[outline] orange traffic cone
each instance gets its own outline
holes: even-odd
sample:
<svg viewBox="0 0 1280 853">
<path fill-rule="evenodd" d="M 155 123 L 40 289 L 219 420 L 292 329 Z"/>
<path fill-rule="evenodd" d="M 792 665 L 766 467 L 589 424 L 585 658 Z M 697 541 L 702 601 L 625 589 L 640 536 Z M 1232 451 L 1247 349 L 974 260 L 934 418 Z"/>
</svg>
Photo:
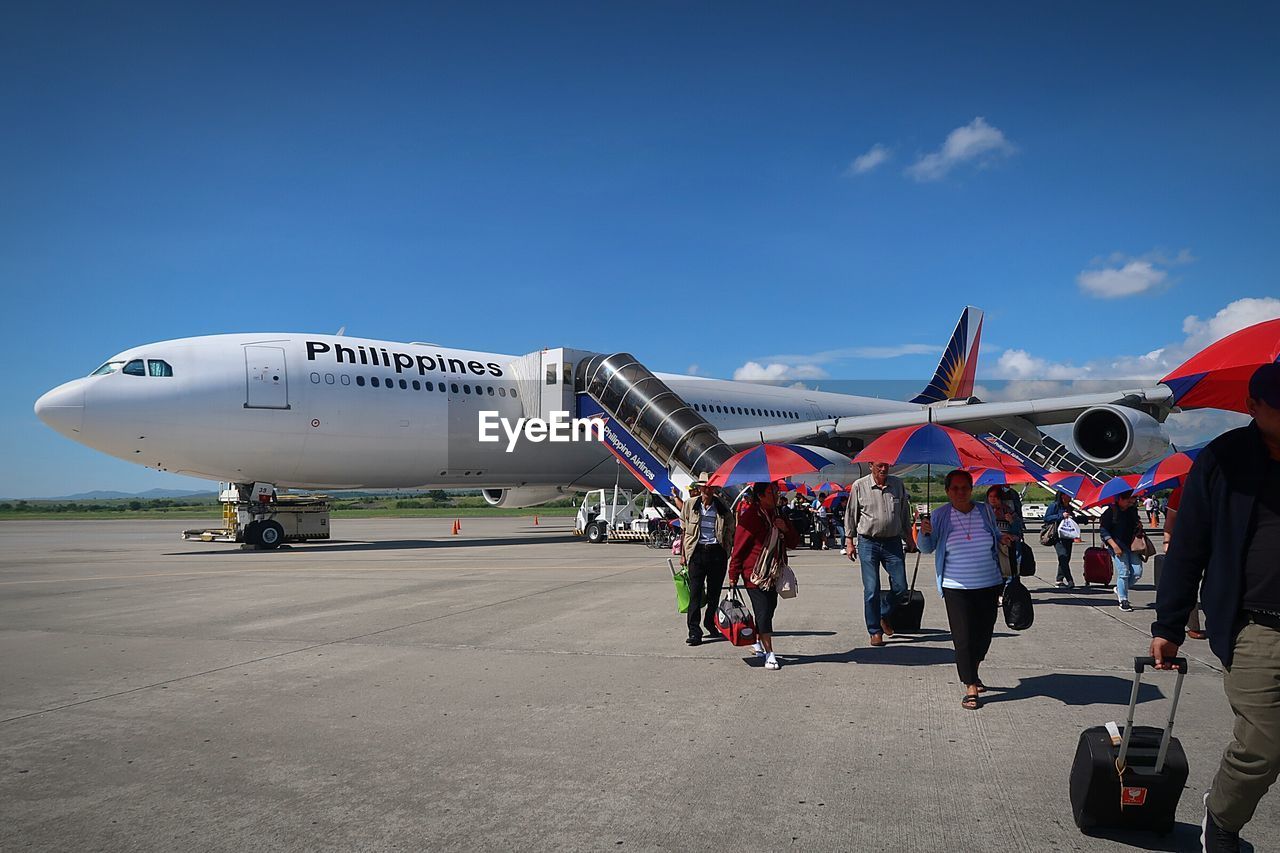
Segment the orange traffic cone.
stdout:
<svg viewBox="0 0 1280 853">
<path fill-rule="evenodd" d="M 539 519 L 537 515 L 535 515 L 533 520 L 534 526 L 538 526 L 539 524 Z"/>
<path fill-rule="evenodd" d="M 459 530 L 457 520 L 455 520 L 451 528 L 451 535 L 457 535 Z"/>
</svg>

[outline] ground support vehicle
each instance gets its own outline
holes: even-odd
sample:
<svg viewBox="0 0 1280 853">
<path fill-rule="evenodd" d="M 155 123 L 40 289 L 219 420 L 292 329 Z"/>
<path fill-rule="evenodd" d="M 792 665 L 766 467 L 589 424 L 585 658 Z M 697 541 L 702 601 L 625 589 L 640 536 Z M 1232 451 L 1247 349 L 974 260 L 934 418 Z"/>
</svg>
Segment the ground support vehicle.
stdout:
<svg viewBox="0 0 1280 853">
<path fill-rule="evenodd" d="M 330 538 L 330 508 L 328 495 L 276 495 L 270 484 L 254 484 L 250 486 L 228 484 L 218 493 L 223 509 L 223 526 L 219 528 L 185 530 L 182 534 L 183 540 L 209 542 L 239 542 L 248 548 L 273 549 L 284 543 L 326 539 Z"/>
<path fill-rule="evenodd" d="M 650 495 L 646 492 L 636 494 L 615 487 L 611 489 L 598 489 L 587 493 L 579 506 L 575 522 L 575 534 L 585 536 L 588 542 L 597 544 L 612 541 L 639 541 L 649 543 L 653 548 L 650 520 L 664 519 L 666 515 L 662 509 L 651 505 Z"/>
</svg>

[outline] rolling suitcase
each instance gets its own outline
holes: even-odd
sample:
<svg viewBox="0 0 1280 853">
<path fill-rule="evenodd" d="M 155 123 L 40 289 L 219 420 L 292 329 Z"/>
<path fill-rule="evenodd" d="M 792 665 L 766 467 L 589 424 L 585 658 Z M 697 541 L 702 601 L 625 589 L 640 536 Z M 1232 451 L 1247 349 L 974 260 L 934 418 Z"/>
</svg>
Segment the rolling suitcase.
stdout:
<svg viewBox="0 0 1280 853">
<path fill-rule="evenodd" d="M 921 626 L 925 601 L 923 593 L 915 588 L 920 560 L 918 551 L 910 587 L 903 599 L 900 599 L 889 617 L 889 622 L 895 633 L 918 633 Z M 882 602 L 887 600 L 892 595 L 892 591 L 881 591 Z"/>
<path fill-rule="evenodd" d="M 1135 677 L 1123 735 L 1114 723 L 1088 728 L 1081 733 L 1069 780 L 1073 817 L 1078 827 L 1086 832 L 1096 828 L 1140 829 L 1166 833 L 1173 830 L 1177 805 L 1188 776 L 1187 758 L 1179 741 L 1171 735 L 1187 663 L 1184 657 L 1170 659 L 1178 671 L 1167 726 L 1163 729 L 1132 725 L 1144 667 L 1155 664 L 1153 657 L 1137 657 L 1134 663 Z"/>
<path fill-rule="evenodd" d="M 1112 582 L 1113 566 L 1112 555 L 1110 549 L 1099 547 L 1088 547 L 1084 553 L 1084 566 L 1083 573 L 1084 587 L 1091 584 L 1108 585 Z"/>
</svg>

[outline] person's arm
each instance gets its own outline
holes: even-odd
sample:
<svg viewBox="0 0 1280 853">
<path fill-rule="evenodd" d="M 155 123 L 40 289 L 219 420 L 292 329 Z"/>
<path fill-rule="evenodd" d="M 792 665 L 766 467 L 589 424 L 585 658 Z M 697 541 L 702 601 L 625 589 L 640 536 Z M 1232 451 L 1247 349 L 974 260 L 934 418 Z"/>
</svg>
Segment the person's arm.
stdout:
<svg viewBox="0 0 1280 853">
<path fill-rule="evenodd" d="M 1210 486 L 1217 470 L 1217 463 L 1212 450 L 1206 449 L 1197 458 L 1187 478 L 1177 512 L 1179 517 L 1178 534 L 1165 557 L 1156 597 L 1156 617 L 1151 626 L 1152 638 L 1151 653 L 1161 668 L 1168 668 L 1161 663 L 1165 658 L 1175 656 L 1180 645 L 1184 642 L 1187 619 L 1197 602 L 1200 585 L 1214 547 L 1215 510 L 1226 509 L 1214 506 Z"/>
<path fill-rule="evenodd" d="M 1025 522 L 1020 511 L 1015 504 L 1008 507 L 1007 511 L 1010 516 L 1010 533 L 1017 538 L 1021 539 L 1025 532 Z"/>
<path fill-rule="evenodd" d="M 1060 522 L 1062 518 L 1062 506 L 1060 500 L 1055 498 L 1053 502 L 1046 511 L 1044 519 L 1046 524 L 1053 522 Z"/>
<path fill-rule="evenodd" d="M 800 541 L 800 535 L 790 520 L 779 513 L 777 517 L 784 523 L 785 527 L 780 530 L 786 549 L 793 549 L 798 548 Z"/>
<path fill-rule="evenodd" d="M 1166 554 L 1170 546 L 1174 524 L 1174 519 L 1177 514 L 1176 510 L 1166 508 L 1163 529 L 1163 544 Z"/>
<path fill-rule="evenodd" d="M 696 502 L 691 500 L 683 503 L 681 507 L 681 528 L 679 532 L 682 543 L 680 558 L 681 566 L 686 565 L 690 555 L 696 546 L 698 533 L 698 520 L 695 512 L 690 511 L 696 506 Z M 694 517 L 690 521 L 690 516 Z"/>
<path fill-rule="evenodd" d="M 725 537 L 731 548 L 735 540 L 737 525 L 737 517 L 730 506 L 722 501 L 722 514 L 724 519 L 725 531 Z"/>
<path fill-rule="evenodd" d="M 759 513 L 753 509 L 741 515 L 737 524 L 732 552 L 729 565 L 729 581 L 731 586 L 736 585 L 743 574 L 745 562 L 753 548 L 756 537 L 756 528 L 759 523 Z"/>
<path fill-rule="evenodd" d="M 918 549 L 925 553 L 933 553 L 936 546 L 933 530 L 933 525 L 936 520 L 941 517 L 942 510 L 941 509 L 931 517 L 927 516 L 920 518 L 920 535 L 917 545 Z"/>
<path fill-rule="evenodd" d="M 846 509 L 845 524 L 846 541 L 845 546 L 845 553 L 851 559 L 856 558 L 857 548 L 857 525 L 860 506 L 856 481 L 851 487 L 851 492 Z"/>
<path fill-rule="evenodd" d="M 914 553 L 917 549 L 914 534 L 912 529 L 911 506 L 905 484 L 898 480 L 900 492 L 898 503 L 898 522 L 900 526 L 900 534 L 904 544 L 904 550 L 908 553 Z"/>
<path fill-rule="evenodd" d="M 1099 534 L 1104 544 L 1114 552 L 1121 554 L 1123 549 L 1117 550 L 1117 545 L 1111 526 L 1115 521 L 1116 515 L 1113 507 L 1109 507 L 1103 514 L 1099 521 Z"/>
</svg>

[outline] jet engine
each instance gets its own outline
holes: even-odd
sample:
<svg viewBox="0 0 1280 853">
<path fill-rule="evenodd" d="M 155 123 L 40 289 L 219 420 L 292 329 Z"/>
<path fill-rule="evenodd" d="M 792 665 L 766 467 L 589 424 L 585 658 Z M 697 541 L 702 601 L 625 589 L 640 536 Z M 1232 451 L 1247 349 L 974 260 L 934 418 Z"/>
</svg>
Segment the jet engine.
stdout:
<svg viewBox="0 0 1280 853">
<path fill-rule="evenodd" d="M 563 487 L 541 485 L 502 489 L 490 488 L 482 490 L 483 497 L 490 506 L 500 507 L 518 508 L 536 506 L 564 497 L 568 494 Z"/>
<path fill-rule="evenodd" d="M 1088 409 L 1075 420 L 1072 430 L 1073 443 L 1083 458 L 1092 463 L 1108 468 L 1127 468 L 1145 464 L 1167 453 L 1170 447 L 1170 440 L 1162 424 L 1143 411 L 1119 405 L 1103 405 Z"/>
</svg>

